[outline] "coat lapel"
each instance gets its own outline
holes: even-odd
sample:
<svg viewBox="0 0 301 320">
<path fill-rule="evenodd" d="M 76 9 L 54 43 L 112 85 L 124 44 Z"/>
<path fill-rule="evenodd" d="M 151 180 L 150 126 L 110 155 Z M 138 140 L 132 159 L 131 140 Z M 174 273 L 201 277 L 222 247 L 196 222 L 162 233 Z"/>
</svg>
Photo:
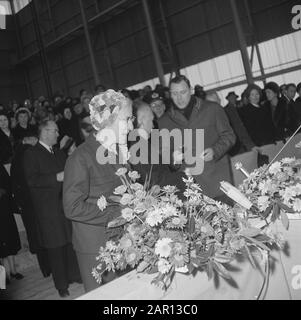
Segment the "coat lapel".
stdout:
<svg viewBox="0 0 301 320">
<path fill-rule="evenodd" d="M 194 106 L 193 107 L 193 108 L 189 121 L 190 126 L 194 121 L 194 120 L 198 118 L 198 115 L 201 109 L 203 102 L 201 99 L 196 99 L 196 102 Z"/>
<path fill-rule="evenodd" d="M 202 106 L 202 102 L 203 103 L 201 99 L 196 98 L 196 102 L 193 107 L 189 120 L 179 111 L 173 106 L 171 107 L 170 112 L 170 116 L 179 126 L 179 128 L 186 128 L 186 129 L 191 127 L 191 125 L 197 117 L 198 114 Z"/>
</svg>

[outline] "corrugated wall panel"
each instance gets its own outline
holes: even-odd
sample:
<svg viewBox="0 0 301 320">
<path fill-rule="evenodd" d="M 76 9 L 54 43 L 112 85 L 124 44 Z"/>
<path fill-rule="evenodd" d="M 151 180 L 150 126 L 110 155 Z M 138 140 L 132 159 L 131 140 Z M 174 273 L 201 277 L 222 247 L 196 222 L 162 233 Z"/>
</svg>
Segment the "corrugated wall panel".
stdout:
<svg viewBox="0 0 301 320">
<path fill-rule="evenodd" d="M 232 20 L 231 8 L 228 0 L 188 0 L 182 1 L 162 0 L 173 43 L 173 47 L 179 59 L 180 68 L 186 68 L 192 65 L 200 63 L 238 50 L 238 44 Z M 94 48 L 101 81 L 110 86 L 114 83 L 114 77 L 119 88 L 130 86 L 156 77 L 155 65 L 152 56 L 144 14 L 140 4 L 127 11 L 101 24 L 92 32 L 92 44 Z M 62 60 L 58 59 L 59 55 L 59 48 L 54 49 L 55 59 L 52 53 L 47 53 L 50 71 L 55 72 L 54 79 L 59 68 L 64 68 L 67 75 L 67 85 L 72 92 L 79 82 L 93 87 L 93 78 L 83 35 L 67 43 L 61 48 Z M 290 15 L 292 4 L 296 1 L 286 0 L 249 0 L 256 30 L 260 30 L 258 37 L 261 42 L 292 32 L 290 22 Z M 57 35 L 62 35 L 82 23 L 77 0 L 60 1 L 51 0 L 53 22 Z M 241 60 L 229 56 L 206 63 L 205 69 L 210 71 L 205 77 L 213 83 L 221 80 L 226 82 L 225 74 L 235 77 L 240 77 Z M 171 66 L 168 62 L 168 55 L 163 26 L 160 15 L 158 0 L 149 1 L 156 32 L 164 65 L 164 71 L 168 74 L 171 70 Z M 24 45 L 25 56 L 36 50 L 35 34 L 32 26 L 30 9 L 28 6 L 19 12 L 18 17 L 22 26 L 22 41 Z M 53 34 L 46 10 L 45 0 L 39 6 L 41 11 L 40 20 L 45 43 L 51 41 Z M 249 31 L 246 14 L 243 1 L 237 1 L 245 32 Z M 84 0 L 88 18 L 93 16 L 96 12 L 95 0 Z M 119 2 L 120 0 L 101 0 L 97 1 L 99 8 L 103 10 Z M 104 44 L 99 29 L 104 31 L 107 40 L 108 52 L 104 51 Z M 291 59 L 291 53 L 279 51 L 279 55 L 285 59 Z M 199 80 L 203 77 L 204 73 L 199 66 L 200 74 Z M 234 61 L 240 67 L 234 68 Z M 267 62 L 272 58 L 267 55 Z M 109 59 L 112 65 L 110 70 Z M 248 43 L 252 39 L 248 37 Z M 74 69 L 73 77 L 71 70 Z M 86 62 L 79 62 L 81 59 Z"/>
<path fill-rule="evenodd" d="M 5 16 L 6 29 L 0 31 L 0 103 L 7 104 L 13 97 L 17 100 L 21 101 L 26 94 L 26 89 L 25 89 L 23 76 L 21 70 L 17 68 L 15 69 L 13 68 L 17 53 L 16 47 L 16 40 L 13 22 L 12 16 Z"/>
</svg>

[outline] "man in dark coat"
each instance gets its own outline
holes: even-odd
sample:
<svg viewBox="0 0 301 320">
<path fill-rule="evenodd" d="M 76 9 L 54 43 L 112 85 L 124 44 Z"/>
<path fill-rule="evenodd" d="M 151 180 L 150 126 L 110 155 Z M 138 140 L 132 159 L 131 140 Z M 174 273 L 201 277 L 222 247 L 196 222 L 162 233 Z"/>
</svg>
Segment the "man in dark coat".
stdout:
<svg viewBox="0 0 301 320">
<path fill-rule="evenodd" d="M 80 280 L 79 272 L 75 254 L 72 248 L 71 241 L 71 225 L 64 215 L 62 203 L 62 183 L 64 179 L 64 167 L 66 159 L 63 151 L 51 149 L 56 143 L 59 135 L 56 123 L 52 121 L 43 121 L 39 127 L 39 141 L 36 145 L 25 152 L 24 161 L 25 175 L 29 188 L 36 215 L 38 230 L 38 237 L 40 246 L 47 249 L 53 278 L 55 286 L 61 297 L 69 296 L 68 285 L 73 282 Z"/>
<path fill-rule="evenodd" d="M 286 85 L 284 93 L 282 97 L 285 103 L 286 107 L 286 116 L 285 120 L 286 130 L 286 134 L 287 136 L 291 136 L 297 128 L 297 124 L 298 116 L 295 114 L 294 109 L 294 99 L 297 89 L 296 85 L 292 83 Z"/>
<path fill-rule="evenodd" d="M 294 114 L 296 117 L 296 128 L 300 126 L 301 122 L 301 81 L 297 86 L 297 92 L 299 96 L 296 99 L 293 105 L 293 110 Z M 300 129 L 299 132 L 301 131 Z"/>
<path fill-rule="evenodd" d="M 181 130 L 183 136 L 185 135 L 184 130 L 191 128 L 193 140 L 192 146 L 184 146 L 191 149 L 195 155 L 196 149 L 196 143 L 195 139 L 196 133 L 196 129 L 204 129 L 204 150 L 201 156 L 204 161 L 204 168 L 202 173 L 194 175 L 194 178 L 201 187 L 206 195 L 215 199 L 228 201 L 220 189 L 220 181 L 231 181 L 229 160 L 226 154 L 229 149 L 233 146 L 236 140 L 235 135 L 230 125 L 226 115 L 222 107 L 215 102 L 205 101 L 191 95 L 191 88 L 189 80 L 184 76 L 178 76 L 171 80 L 170 89 L 173 105 L 169 111 L 159 120 L 159 129 L 167 128 L 169 131 L 177 128 Z"/>
<path fill-rule="evenodd" d="M 229 122 L 235 134 L 237 139 L 235 145 L 229 150 L 229 155 L 232 156 L 252 150 L 255 146 L 242 122 L 242 121 L 237 110 L 237 99 L 238 97 L 233 90 L 232 92 L 229 92 L 226 98 L 228 100 L 228 104 L 224 108 L 225 111 L 228 117 Z"/>
<path fill-rule="evenodd" d="M 33 136 L 29 133 L 23 139 L 22 143 L 19 144 L 15 151 L 11 167 L 11 176 L 14 198 L 20 210 L 22 219 L 26 232 L 29 245 L 29 249 L 32 254 L 36 254 L 41 271 L 44 277 L 48 277 L 51 273 L 50 264 L 49 265 L 47 250 L 40 247 L 37 235 L 37 229 L 36 216 L 31 198 L 29 189 L 26 181 L 23 163 L 25 151 L 35 145 L 38 141 L 37 137 Z"/>
</svg>

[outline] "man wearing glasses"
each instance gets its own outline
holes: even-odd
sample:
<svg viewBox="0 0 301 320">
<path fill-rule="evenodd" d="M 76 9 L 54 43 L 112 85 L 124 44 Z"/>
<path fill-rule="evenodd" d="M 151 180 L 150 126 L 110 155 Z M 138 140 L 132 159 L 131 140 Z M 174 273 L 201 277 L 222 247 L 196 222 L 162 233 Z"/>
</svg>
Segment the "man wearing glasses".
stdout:
<svg viewBox="0 0 301 320">
<path fill-rule="evenodd" d="M 192 94 L 191 86 L 189 80 L 184 76 L 177 76 L 171 80 L 170 87 L 170 91 L 172 102 L 172 106 L 158 121 L 159 129 L 165 129 L 172 130 L 177 128 L 182 131 L 182 136 L 184 136 L 184 130 L 188 129 L 192 130 L 192 136 L 195 136 L 196 129 L 204 129 L 204 149 L 200 155 L 196 155 L 204 161 L 204 168 L 202 173 L 194 175 L 194 178 L 201 187 L 204 193 L 208 196 L 215 199 L 227 201 L 220 189 L 220 181 L 230 181 L 230 168 L 228 159 L 226 154 L 230 148 L 234 145 L 236 138 L 225 113 L 222 107 L 217 103 L 203 100 L 193 95 Z M 183 149 L 189 149 L 192 153 L 196 153 L 197 147 L 191 143 L 191 145 L 185 145 Z M 181 169 L 186 170 L 185 159 Z"/>
<path fill-rule="evenodd" d="M 39 141 L 35 146 L 30 148 L 25 152 L 24 159 L 24 167 L 25 175 L 34 207 L 39 245 L 47 250 L 49 260 L 54 283 L 57 290 L 61 297 L 65 297 L 69 296 L 68 287 L 71 282 L 81 282 L 77 260 L 71 244 L 71 223 L 66 219 L 63 211 L 62 198 L 62 183 L 64 180 L 64 168 L 66 160 L 66 155 L 60 150 L 53 147 L 58 143 L 59 131 L 55 122 L 47 120 L 41 123 L 39 127 Z"/>
</svg>

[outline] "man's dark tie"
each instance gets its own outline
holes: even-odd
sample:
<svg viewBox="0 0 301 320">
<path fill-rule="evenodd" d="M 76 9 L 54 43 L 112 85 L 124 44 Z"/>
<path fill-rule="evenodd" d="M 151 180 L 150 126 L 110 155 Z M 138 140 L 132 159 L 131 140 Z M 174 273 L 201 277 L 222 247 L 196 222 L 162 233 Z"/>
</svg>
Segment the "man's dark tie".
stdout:
<svg viewBox="0 0 301 320">
<path fill-rule="evenodd" d="M 53 148 L 51 147 L 49 147 L 50 153 L 53 154 L 54 154 Z"/>
</svg>

